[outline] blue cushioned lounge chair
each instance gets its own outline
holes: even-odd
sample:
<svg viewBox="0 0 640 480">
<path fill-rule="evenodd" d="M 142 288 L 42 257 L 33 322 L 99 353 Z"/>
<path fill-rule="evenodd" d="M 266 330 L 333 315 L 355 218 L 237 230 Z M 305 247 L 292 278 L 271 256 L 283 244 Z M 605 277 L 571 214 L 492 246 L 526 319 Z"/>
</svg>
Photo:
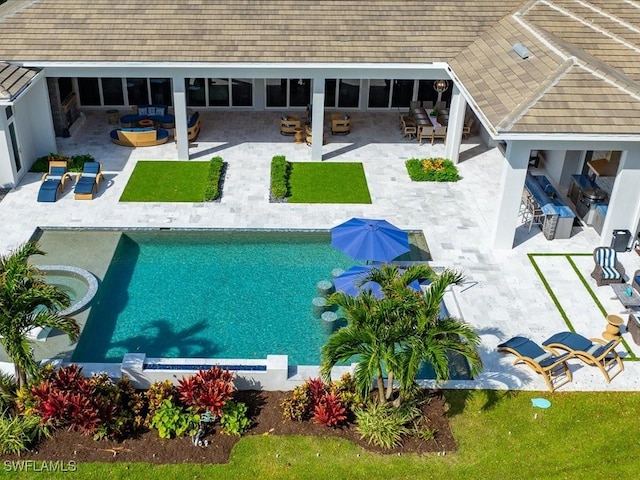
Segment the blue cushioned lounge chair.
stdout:
<svg viewBox="0 0 640 480">
<path fill-rule="evenodd" d="M 83 172 L 78 177 L 76 185 L 74 189 L 74 198 L 81 200 L 91 200 L 97 191 L 100 180 L 104 178 L 103 174 L 101 172 L 101 164 L 98 162 L 86 162 L 83 167 Z"/>
<path fill-rule="evenodd" d="M 59 194 L 63 192 L 65 183 L 71 177 L 67 170 L 67 161 L 51 161 L 49 164 L 49 172 L 44 174 L 42 178 L 42 183 L 39 190 L 37 200 L 39 202 L 55 202 L 57 199 Z"/>
<path fill-rule="evenodd" d="M 607 341 L 597 338 L 589 339 L 583 336 L 573 332 L 559 332 L 543 342 L 543 345 L 554 350 L 562 350 L 570 353 L 572 356 L 581 360 L 588 365 L 596 366 L 600 369 L 608 383 L 617 375 L 624 370 L 624 365 L 615 348 L 621 341 L 621 338 L 607 342 Z M 612 375 L 609 373 L 617 366 L 617 371 Z"/>
<path fill-rule="evenodd" d="M 595 263 L 595 267 L 591 275 L 595 279 L 598 286 L 607 285 L 614 283 L 620 283 L 624 282 L 624 268 L 617 259 L 616 251 L 612 248 L 608 247 L 597 247 L 593 253 Z"/>
<path fill-rule="evenodd" d="M 571 372 L 566 362 L 572 355 L 567 353 L 559 355 L 549 349 L 545 349 L 540 346 L 531 340 L 520 336 L 516 336 L 498 345 L 498 351 L 509 353 L 516 355 L 515 365 L 519 363 L 524 363 L 537 373 L 541 374 L 545 381 L 548 387 L 552 392 L 561 386 L 572 381 L 572 376 Z"/>
</svg>

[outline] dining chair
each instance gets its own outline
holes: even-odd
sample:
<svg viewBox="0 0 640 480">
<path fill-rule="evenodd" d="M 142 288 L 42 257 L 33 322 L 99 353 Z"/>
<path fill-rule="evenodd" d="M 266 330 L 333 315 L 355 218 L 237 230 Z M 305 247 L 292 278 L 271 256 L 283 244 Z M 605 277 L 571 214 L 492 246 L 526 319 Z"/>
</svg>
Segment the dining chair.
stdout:
<svg viewBox="0 0 640 480">
<path fill-rule="evenodd" d="M 433 134 L 434 129 L 433 126 L 421 125 L 420 125 L 418 129 L 417 137 L 420 145 L 422 144 L 422 140 L 426 138 L 431 138 Z"/>
<path fill-rule="evenodd" d="M 434 104 L 433 101 L 422 101 L 422 106 L 424 109 L 429 111 L 433 109 Z"/>
<path fill-rule="evenodd" d="M 433 145 L 436 138 L 442 138 L 444 143 L 446 144 L 446 138 L 447 128 L 446 126 L 443 126 L 433 129 L 431 137 L 431 144 Z"/>
</svg>

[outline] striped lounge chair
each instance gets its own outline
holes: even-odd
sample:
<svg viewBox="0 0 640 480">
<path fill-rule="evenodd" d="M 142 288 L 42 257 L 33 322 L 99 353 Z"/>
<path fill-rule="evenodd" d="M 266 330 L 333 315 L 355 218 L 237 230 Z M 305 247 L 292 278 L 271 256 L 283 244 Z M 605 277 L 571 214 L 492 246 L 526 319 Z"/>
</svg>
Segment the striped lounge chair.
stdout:
<svg viewBox="0 0 640 480">
<path fill-rule="evenodd" d="M 607 247 L 597 247 L 593 252 L 595 267 L 591 275 L 595 280 L 598 286 L 607 285 L 614 283 L 620 283 L 624 282 L 624 268 L 617 259 L 616 252 L 613 248 Z"/>
</svg>

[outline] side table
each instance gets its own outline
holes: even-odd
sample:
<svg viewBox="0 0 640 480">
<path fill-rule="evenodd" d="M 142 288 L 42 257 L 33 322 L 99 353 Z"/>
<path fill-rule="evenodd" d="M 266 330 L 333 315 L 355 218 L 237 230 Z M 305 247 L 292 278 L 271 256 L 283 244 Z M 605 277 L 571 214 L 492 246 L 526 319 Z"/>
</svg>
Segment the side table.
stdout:
<svg viewBox="0 0 640 480">
<path fill-rule="evenodd" d="M 611 341 L 616 339 L 620 337 L 620 326 L 622 326 L 624 322 L 622 318 L 617 315 L 611 314 L 606 316 L 607 323 L 606 330 L 602 333 L 602 337 L 607 340 Z"/>
<path fill-rule="evenodd" d="M 304 141 L 303 136 L 303 129 L 301 128 L 295 128 L 295 133 L 294 142 L 297 143 L 301 143 Z"/>
</svg>

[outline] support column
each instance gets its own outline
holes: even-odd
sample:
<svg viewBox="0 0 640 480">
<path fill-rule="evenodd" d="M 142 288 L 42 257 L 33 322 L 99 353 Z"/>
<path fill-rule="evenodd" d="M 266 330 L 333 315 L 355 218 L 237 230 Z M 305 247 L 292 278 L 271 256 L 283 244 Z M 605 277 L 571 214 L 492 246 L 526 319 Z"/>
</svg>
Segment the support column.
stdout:
<svg viewBox="0 0 640 480">
<path fill-rule="evenodd" d="M 458 163 L 466 109 L 466 102 L 457 86 L 453 84 L 451 104 L 449 110 L 449 118 L 447 127 L 447 131 L 445 151 L 445 157 L 451 160 L 454 164 Z"/>
<path fill-rule="evenodd" d="M 324 112 L 325 90 L 325 78 L 314 78 L 313 85 L 312 110 L 312 137 L 311 160 L 318 161 L 322 161 L 322 153 L 324 130 Z"/>
<path fill-rule="evenodd" d="M 520 142 L 508 142 L 506 152 L 506 158 L 503 163 L 495 222 L 493 226 L 493 245 L 495 249 L 507 250 L 512 248 L 515 235 L 515 231 L 518 226 L 518 214 L 527 171 L 531 147 L 528 143 Z"/>
<path fill-rule="evenodd" d="M 640 147 L 632 150 L 622 151 L 619 168 L 609 202 L 601 236 L 601 245 L 610 245 L 613 229 L 628 229 L 635 236 L 640 214 L 640 196 L 638 196 L 638 185 L 640 185 Z"/>
<path fill-rule="evenodd" d="M 173 77 L 173 93 L 175 124 L 175 133 L 177 140 L 178 160 L 189 160 L 188 138 L 187 129 L 186 99 L 185 78 L 181 77 Z"/>
</svg>

